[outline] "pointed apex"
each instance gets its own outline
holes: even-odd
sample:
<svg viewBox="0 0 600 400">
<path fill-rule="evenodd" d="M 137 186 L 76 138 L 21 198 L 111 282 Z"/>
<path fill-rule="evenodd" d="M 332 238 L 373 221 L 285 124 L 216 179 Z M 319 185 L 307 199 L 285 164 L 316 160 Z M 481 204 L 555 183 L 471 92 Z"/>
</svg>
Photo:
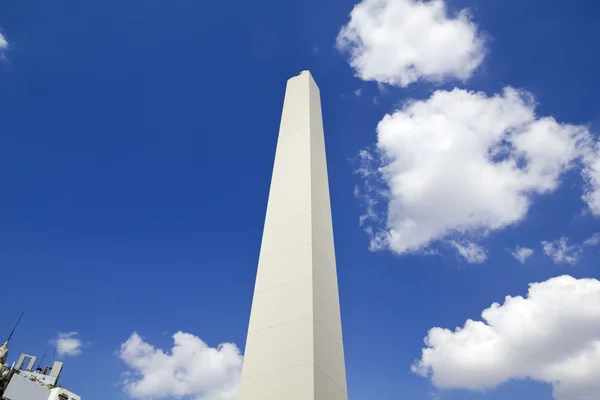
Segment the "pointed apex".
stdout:
<svg viewBox="0 0 600 400">
<path fill-rule="evenodd" d="M 289 81 L 287 82 L 308 77 L 308 81 L 313 83 L 317 88 L 318 90 L 318 86 L 313 76 L 309 70 L 303 70 L 287 80 Z"/>
<path fill-rule="evenodd" d="M 308 70 L 303 70 L 301 71 L 295 75 L 293 76 L 295 77 L 305 74 L 309 74 L 310 76 L 310 71 Z"/>
</svg>

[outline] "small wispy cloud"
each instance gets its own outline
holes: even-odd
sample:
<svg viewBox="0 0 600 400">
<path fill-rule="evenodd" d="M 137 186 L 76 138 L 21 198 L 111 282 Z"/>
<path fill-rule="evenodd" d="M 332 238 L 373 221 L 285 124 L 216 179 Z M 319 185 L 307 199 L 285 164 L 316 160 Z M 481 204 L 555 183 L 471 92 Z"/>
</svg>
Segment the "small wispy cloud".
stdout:
<svg viewBox="0 0 600 400">
<path fill-rule="evenodd" d="M 487 259 L 487 255 L 484 249 L 480 246 L 472 242 L 460 243 L 456 241 L 449 241 L 450 246 L 451 245 L 456 249 L 460 256 L 464 258 L 468 263 L 473 264 L 481 264 Z"/>
<path fill-rule="evenodd" d="M 67 333 L 59 333 L 57 339 L 52 342 L 56 347 L 57 354 L 62 357 L 65 356 L 76 356 L 81 354 L 82 342 L 77 332 L 71 332 Z"/>
<path fill-rule="evenodd" d="M 534 254 L 534 250 L 532 249 L 518 246 L 513 250 L 509 250 L 510 254 L 522 264 L 524 264 L 528 258 L 532 256 Z"/>
<path fill-rule="evenodd" d="M 8 42 L 5 37 L 1 32 L 0 34 L 0 50 L 4 50 L 8 48 L 9 46 Z"/>
<path fill-rule="evenodd" d="M 580 246 L 572 245 L 574 246 L 568 246 L 568 237 L 562 237 L 559 239 L 551 242 L 547 241 L 542 241 L 541 243 L 545 254 L 553 260 L 557 264 L 565 263 L 572 265 L 576 264 L 579 260 L 581 250 Z"/>
<path fill-rule="evenodd" d="M 583 244 L 585 246 L 596 246 L 600 244 L 600 233 L 596 233 L 589 238 L 584 241 Z"/>
<path fill-rule="evenodd" d="M 438 392 L 430 391 L 428 394 L 432 400 L 440 400 L 442 399 L 442 395 Z"/>
<path fill-rule="evenodd" d="M 358 97 L 361 95 L 362 91 L 362 89 L 358 88 L 360 89 L 358 89 L 354 91 L 354 95 Z"/>
<path fill-rule="evenodd" d="M 0 34 L 0 61 L 5 61 L 6 59 L 6 55 L 5 57 L 4 51 L 8 49 L 9 48 L 9 44 L 5 36 L 1 33 Z"/>
</svg>

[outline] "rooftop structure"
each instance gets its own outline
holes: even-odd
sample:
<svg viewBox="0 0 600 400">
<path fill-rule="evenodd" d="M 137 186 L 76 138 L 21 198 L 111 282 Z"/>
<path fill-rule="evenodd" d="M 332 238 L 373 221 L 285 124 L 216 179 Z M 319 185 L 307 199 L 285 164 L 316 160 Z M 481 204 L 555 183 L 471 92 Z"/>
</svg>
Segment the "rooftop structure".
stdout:
<svg viewBox="0 0 600 400">
<path fill-rule="evenodd" d="M 21 354 L 17 362 L 10 366 L 6 364 L 8 353 L 9 342 L 15 330 L 14 329 L 9 337 L 0 348 L 0 399 L 5 400 L 82 400 L 81 397 L 59 386 L 58 381 L 63 368 L 63 362 L 55 361 L 52 366 L 36 367 L 37 357 L 27 354 Z"/>
</svg>

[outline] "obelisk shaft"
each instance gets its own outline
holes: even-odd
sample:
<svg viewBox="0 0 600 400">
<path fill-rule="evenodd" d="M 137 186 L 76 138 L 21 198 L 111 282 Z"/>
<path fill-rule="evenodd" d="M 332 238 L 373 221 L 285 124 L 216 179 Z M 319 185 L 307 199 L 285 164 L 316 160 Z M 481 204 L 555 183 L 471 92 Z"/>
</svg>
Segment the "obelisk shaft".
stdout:
<svg viewBox="0 0 600 400">
<path fill-rule="evenodd" d="M 254 293 L 239 396 L 239 400 L 347 400 L 346 382 L 338 288 L 325 149 L 319 89 L 308 70 L 288 80 L 286 91 Z"/>
</svg>

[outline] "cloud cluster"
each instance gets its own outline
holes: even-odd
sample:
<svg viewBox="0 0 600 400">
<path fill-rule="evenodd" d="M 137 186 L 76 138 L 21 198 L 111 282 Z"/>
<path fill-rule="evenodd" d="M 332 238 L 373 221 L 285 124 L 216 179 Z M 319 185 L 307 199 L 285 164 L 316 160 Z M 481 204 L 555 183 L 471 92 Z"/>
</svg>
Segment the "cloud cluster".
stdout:
<svg viewBox="0 0 600 400">
<path fill-rule="evenodd" d="M 422 356 L 412 367 L 413 372 L 425 377 L 430 377 L 437 388 L 463 388 L 475 390 L 491 389 L 505 382 L 515 379 L 531 379 L 553 385 L 554 397 L 559 400 L 597 399 L 600 387 L 596 372 L 600 370 L 600 281 L 593 279 L 578 279 L 568 276 L 561 276 L 544 282 L 531 284 L 527 297 L 507 297 L 502 305 L 495 303 L 481 313 L 482 321 L 467 320 L 462 328 L 458 328 L 454 331 L 437 327 L 430 330 L 425 340 L 426 346 L 422 351 Z"/>
<path fill-rule="evenodd" d="M 464 80 L 470 77 L 483 60 L 485 55 L 485 42 L 466 10 L 461 11 L 456 15 L 450 15 L 443 0 L 434 0 L 426 2 L 418 0 L 364 0 L 352 9 L 349 22 L 341 29 L 337 38 L 337 48 L 348 54 L 350 64 L 361 79 L 405 87 L 418 80 L 441 81 L 447 78 L 454 78 Z"/>
<path fill-rule="evenodd" d="M 536 115 L 533 94 L 506 86 L 502 92 L 494 95 L 459 89 L 437 91 L 427 99 L 406 101 L 403 106 L 385 116 L 378 126 L 376 149 L 365 156 L 359 172 L 367 183 L 359 196 L 365 203 L 367 211 L 361 218 L 361 226 L 371 235 L 371 250 L 390 249 L 400 254 L 412 252 L 431 252 L 430 244 L 445 239 L 468 261 L 478 263 L 486 259 L 483 250 L 474 255 L 475 238 L 520 222 L 525 217 L 534 197 L 556 191 L 564 172 L 573 167 L 579 168 L 586 185 L 581 196 L 593 214 L 600 215 L 600 150 L 587 126 L 572 125 Z M 438 82 L 450 79 L 467 80 L 482 63 L 487 50 L 483 36 L 466 9 L 451 15 L 444 0 L 363 0 L 351 10 L 349 22 L 341 28 L 336 41 L 338 49 L 348 55 L 350 65 L 361 80 L 404 87 L 420 80 Z M 388 210 L 380 209 L 384 203 Z"/>
<path fill-rule="evenodd" d="M 537 113 L 533 94 L 507 86 L 500 93 L 492 94 L 460 89 L 435 91 L 429 98 L 408 100 L 385 116 L 378 125 L 375 148 L 359 152 L 356 171 L 365 184 L 354 192 L 364 203 L 366 211 L 360 218 L 360 225 L 370 235 L 370 250 L 389 249 L 399 254 L 413 253 L 432 254 L 436 243 L 448 243 L 469 263 L 483 263 L 488 254 L 476 241 L 492 232 L 517 224 L 525 218 L 535 198 L 555 191 L 568 170 L 577 170 L 585 183 L 580 195 L 592 214 L 600 217 L 600 147 L 588 126 L 569 124 Z M 507 297 L 503 305 L 495 304 L 483 311 L 481 321 L 469 320 L 455 331 L 439 328 L 429 330 L 421 357 L 412 367 L 414 372 L 430 378 L 438 388 L 490 389 L 512 379 L 531 379 L 553 385 L 556 400 L 599 399 L 600 387 L 596 371 L 600 371 L 600 281 L 563 276 L 530 285 L 528 297 Z M 337 48 L 346 54 L 357 77 L 363 80 L 404 87 L 418 81 L 441 82 L 449 79 L 466 81 L 483 62 L 487 49 L 481 31 L 471 19 L 467 9 L 451 16 L 444 0 L 362 0 L 351 12 L 349 21 L 337 36 Z M 567 237 L 541 243 L 544 253 L 556 263 L 576 264 L 585 246 L 598 246 L 600 237 L 598 233 L 581 244 L 569 245 Z M 519 247 L 509 251 L 521 264 L 534 254 L 534 249 Z"/>
<path fill-rule="evenodd" d="M 422 250 L 434 242 L 448 238 L 481 235 L 515 224 L 526 216 L 534 195 L 550 193 L 559 186 L 561 175 L 576 164 L 589 149 L 592 137 L 587 127 L 561 123 L 550 117 L 538 117 L 535 112 L 536 105 L 531 94 L 508 87 L 500 94 L 489 96 L 483 93 L 459 89 L 448 91 L 436 91 L 429 99 L 409 101 L 393 113 L 386 115 L 377 127 L 377 150 L 371 157 L 380 161 L 362 176 L 378 174 L 387 187 L 385 201 L 387 205 L 385 226 L 380 224 L 381 214 L 373 219 L 371 248 L 389 248 L 400 254 Z"/>
<path fill-rule="evenodd" d="M 236 400 L 243 358 L 235 344 L 228 343 L 222 344 L 215 348 L 210 347 L 198 337 L 183 332 L 179 332 L 173 335 L 174 345 L 169 354 L 150 345 L 135 332 L 122 346 L 118 354 L 130 369 L 124 383 L 126 392 L 134 398 L 145 399 L 186 398 L 201 400 Z"/>
<path fill-rule="evenodd" d="M 55 344 L 57 353 L 60 357 L 69 356 L 76 356 L 81 354 L 82 343 L 77 332 L 72 332 L 68 333 L 59 333 L 57 339 L 53 343 Z"/>
</svg>

